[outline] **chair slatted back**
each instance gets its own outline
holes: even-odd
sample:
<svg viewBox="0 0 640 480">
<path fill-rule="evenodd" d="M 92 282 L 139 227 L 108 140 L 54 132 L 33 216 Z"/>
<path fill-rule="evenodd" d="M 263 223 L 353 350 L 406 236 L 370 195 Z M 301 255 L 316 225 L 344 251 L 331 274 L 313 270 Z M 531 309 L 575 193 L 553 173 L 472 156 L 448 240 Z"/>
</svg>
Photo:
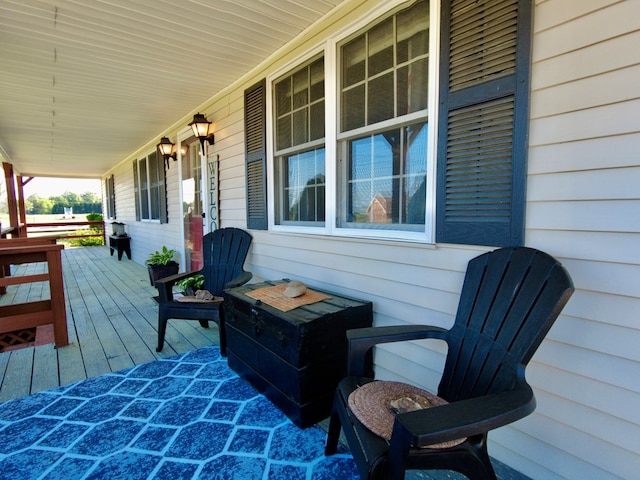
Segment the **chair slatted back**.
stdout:
<svg viewBox="0 0 640 480">
<path fill-rule="evenodd" d="M 229 282 L 243 273 L 243 267 L 252 239 L 249 233 L 241 229 L 230 227 L 215 230 L 203 236 L 203 260 L 204 264 L 201 273 L 205 276 L 204 288 L 216 296 L 222 296 L 224 287 Z"/>
<path fill-rule="evenodd" d="M 559 262 L 545 253 L 531 248 L 516 247 L 499 249 L 472 259 L 469 263 L 464 282 L 455 322 L 448 335 L 449 348 L 442 379 L 439 388 L 439 395 L 451 402 L 506 390 L 514 385 L 542 341 L 555 320 L 573 292 L 573 284 L 566 271 Z"/>
</svg>

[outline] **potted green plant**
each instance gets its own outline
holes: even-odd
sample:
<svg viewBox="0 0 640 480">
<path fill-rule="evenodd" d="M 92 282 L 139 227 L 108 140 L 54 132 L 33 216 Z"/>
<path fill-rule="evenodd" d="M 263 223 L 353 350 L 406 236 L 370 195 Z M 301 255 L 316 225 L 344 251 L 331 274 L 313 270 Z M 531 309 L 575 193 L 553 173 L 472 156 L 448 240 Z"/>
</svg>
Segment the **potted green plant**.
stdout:
<svg viewBox="0 0 640 480">
<path fill-rule="evenodd" d="M 155 281 L 162 278 L 178 273 L 179 265 L 174 259 L 175 254 L 175 250 L 169 249 L 164 245 L 161 250 L 151 253 L 145 262 L 148 268 L 149 276 L 151 285 L 155 287 Z"/>
<path fill-rule="evenodd" d="M 196 291 L 202 289 L 204 285 L 204 276 L 201 274 L 197 274 L 192 276 L 188 277 L 176 282 L 176 287 L 180 289 L 183 294 L 187 296 L 194 296 Z"/>
</svg>

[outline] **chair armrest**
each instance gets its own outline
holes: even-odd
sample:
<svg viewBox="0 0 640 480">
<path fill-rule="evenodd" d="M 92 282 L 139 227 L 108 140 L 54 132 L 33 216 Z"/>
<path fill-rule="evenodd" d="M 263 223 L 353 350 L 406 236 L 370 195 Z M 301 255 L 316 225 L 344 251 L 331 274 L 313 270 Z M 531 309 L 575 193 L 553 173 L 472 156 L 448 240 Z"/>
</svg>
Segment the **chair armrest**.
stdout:
<svg viewBox="0 0 640 480">
<path fill-rule="evenodd" d="M 391 442 L 398 441 L 402 444 L 410 444 L 417 447 L 422 447 L 434 444 L 466 437 L 470 437 L 509 424 L 526 416 L 534 411 L 536 404 L 534 393 L 528 384 L 522 380 L 514 389 L 495 394 L 463 400 L 441 406 L 399 414 L 395 418 Z"/>
<path fill-rule="evenodd" d="M 223 288 L 224 290 L 234 288 L 243 285 L 249 281 L 252 277 L 253 276 L 251 272 L 247 272 L 245 271 L 239 276 L 233 279 L 226 284 L 225 284 Z"/>
<path fill-rule="evenodd" d="M 378 344 L 430 338 L 435 338 L 445 340 L 448 330 L 439 327 L 422 325 L 404 325 L 402 326 L 373 327 L 348 330 L 346 333 L 348 342 L 348 369 L 347 376 L 354 376 L 358 377 L 369 376 L 370 352 L 373 347 Z"/>
<path fill-rule="evenodd" d="M 184 272 L 164 277 L 155 281 L 155 286 L 158 290 L 159 294 L 159 298 L 158 299 L 159 303 L 165 303 L 173 301 L 173 291 L 172 291 L 174 284 L 181 280 L 195 275 L 200 273 L 200 271 L 192 271 L 190 272 Z"/>
</svg>

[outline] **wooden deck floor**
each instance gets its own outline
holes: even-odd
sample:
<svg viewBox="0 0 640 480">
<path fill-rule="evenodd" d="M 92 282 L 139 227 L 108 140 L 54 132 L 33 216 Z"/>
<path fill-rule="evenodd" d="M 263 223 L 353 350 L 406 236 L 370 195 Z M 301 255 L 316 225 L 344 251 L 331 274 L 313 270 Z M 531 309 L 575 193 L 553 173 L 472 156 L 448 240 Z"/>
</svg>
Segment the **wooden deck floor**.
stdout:
<svg viewBox="0 0 640 480">
<path fill-rule="evenodd" d="M 218 343 L 218 330 L 212 321 L 210 329 L 204 329 L 195 321 L 169 321 L 163 352 L 157 353 L 155 349 L 157 338 L 157 306 L 152 297 L 158 293 L 150 284 L 146 267 L 129 260 L 124 256 L 121 262 L 117 260 L 117 255 L 110 256 L 108 247 L 64 248 L 62 255 L 67 320 L 70 344 L 55 350 L 53 344 L 29 347 L 0 353 L 0 402 L 100 375 Z M 0 297 L 0 305 L 49 297 L 47 283 L 8 286 L 7 294 Z M 32 273 L 45 268 L 44 264 L 31 264 L 18 267 Z"/>
</svg>

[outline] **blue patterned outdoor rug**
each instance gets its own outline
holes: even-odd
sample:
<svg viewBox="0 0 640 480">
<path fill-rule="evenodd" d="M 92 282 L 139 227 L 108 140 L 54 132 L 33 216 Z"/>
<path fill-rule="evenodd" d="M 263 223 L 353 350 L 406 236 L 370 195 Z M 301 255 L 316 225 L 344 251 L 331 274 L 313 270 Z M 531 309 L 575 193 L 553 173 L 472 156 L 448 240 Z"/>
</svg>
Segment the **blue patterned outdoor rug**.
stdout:
<svg viewBox="0 0 640 480">
<path fill-rule="evenodd" d="M 170 480 L 189 479 L 285 479 L 330 480 L 359 478 L 354 462 L 348 452 L 325 458 L 323 451 L 326 434 L 318 426 L 300 430 L 271 403 L 229 369 L 226 360 L 220 356 L 218 347 L 208 347 L 173 358 L 158 361 L 0 404 L 0 477 L 15 480 L 38 479 L 166 479 Z"/>
</svg>

